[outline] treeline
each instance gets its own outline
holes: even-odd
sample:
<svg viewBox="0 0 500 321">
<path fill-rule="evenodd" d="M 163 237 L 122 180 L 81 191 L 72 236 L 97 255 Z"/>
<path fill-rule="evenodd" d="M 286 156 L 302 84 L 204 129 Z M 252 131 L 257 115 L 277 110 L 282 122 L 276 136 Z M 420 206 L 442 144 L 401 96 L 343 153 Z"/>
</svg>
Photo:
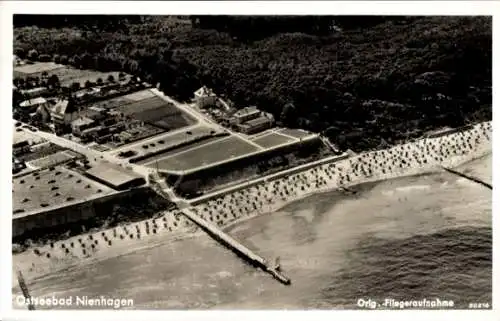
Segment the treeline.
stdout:
<svg viewBox="0 0 500 321">
<path fill-rule="evenodd" d="M 316 35 L 326 35 L 344 29 L 355 29 L 368 27 L 388 21 L 406 21 L 412 18 L 397 16 L 296 16 L 234 16 L 214 15 L 190 16 L 194 27 L 206 29 L 214 29 L 222 32 L 226 32 L 244 41 L 259 39 L 279 33 L 287 33 L 298 32 Z"/>
<path fill-rule="evenodd" d="M 54 60 L 81 68 L 97 69 L 102 71 L 119 70 L 134 74 L 153 84 L 159 83 L 162 91 L 181 100 L 191 99 L 193 91 L 203 84 L 213 88 L 218 94 L 229 98 L 240 107 L 252 104 L 272 113 L 284 126 L 297 127 L 324 133 L 341 147 L 356 150 L 375 148 L 420 135 L 427 130 L 442 126 L 461 126 L 464 122 L 491 120 L 491 105 L 492 19 L 487 17 L 375 17 L 373 22 L 353 22 L 367 17 L 341 17 L 353 27 L 314 33 L 331 22 L 332 17 L 225 17 L 221 20 L 207 16 L 184 19 L 164 17 L 144 18 L 142 24 L 129 24 L 126 31 L 104 32 L 90 31 L 75 27 L 54 29 L 25 27 L 15 29 L 15 54 L 27 56 L 34 50 Z M 238 24 L 248 27 L 248 23 L 258 28 L 266 27 L 262 33 L 280 31 L 272 37 L 245 39 L 232 35 Z M 306 25 L 301 28 L 295 19 L 301 19 Z"/>
<path fill-rule="evenodd" d="M 142 21 L 141 16 L 137 15 L 66 15 L 45 15 L 15 14 L 13 17 L 13 22 L 14 28 L 29 26 L 36 26 L 40 28 L 61 28 L 74 27 L 91 30 L 92 29 L 111 31 L 115 31 L 121 29 L 126 29 L 129 24 L 134 23 L 138 23 Z"/>
</svg>

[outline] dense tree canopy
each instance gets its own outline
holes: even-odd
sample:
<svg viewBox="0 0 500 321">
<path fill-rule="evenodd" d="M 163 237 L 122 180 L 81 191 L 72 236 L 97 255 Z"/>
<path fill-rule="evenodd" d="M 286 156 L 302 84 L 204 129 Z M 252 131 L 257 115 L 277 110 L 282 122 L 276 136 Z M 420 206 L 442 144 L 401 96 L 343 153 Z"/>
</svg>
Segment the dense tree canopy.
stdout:
<svg viewBox="0 0 500 321">
<path fill-rule="evenodd" d="M 14 51 L 19 55 L 50 55 L 54 61 L 71 64 L 79 68 L 90 68 L 104 71 L 117 70 L 132 73 L 153 84 L 159 83 L 163 91 L 181 100 L 190 99 L 193 91 L 203 84 L 213 88 L 217 93 L 229 98 L 239 107 L 252 104 L 272 113 L 285 125 L 323 132 L 344 148 L 359 150 L 379 147 L 396 141 L 421 135 L 423 131 L 441 126 L 459 126 L 465 122 L 491 119 L 492 20 L 488 17 L 230 17 L 213 16 L 191 17 L 122 17 L 107 24 L 98 17 L 60 20 L 42 23 L 20 16 L 15 19 L 15 38 Z"/>
</svg>

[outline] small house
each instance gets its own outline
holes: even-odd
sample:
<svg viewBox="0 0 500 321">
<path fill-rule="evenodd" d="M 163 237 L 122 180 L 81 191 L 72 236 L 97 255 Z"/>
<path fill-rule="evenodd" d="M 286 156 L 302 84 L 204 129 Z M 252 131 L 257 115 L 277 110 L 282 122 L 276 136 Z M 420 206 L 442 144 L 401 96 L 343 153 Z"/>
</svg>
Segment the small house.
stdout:
<svg viewBox="0 0 500 321">
<path fill-rule="evenodd" d="M 201 87 L 201 88 L 194 92 L 194 100 L 196 104 L 199 108 L 205 108 L 211 106 L 215 106 L 217 98 L 217 95 L 210 89 L 205 86 Z"/>
</svg>

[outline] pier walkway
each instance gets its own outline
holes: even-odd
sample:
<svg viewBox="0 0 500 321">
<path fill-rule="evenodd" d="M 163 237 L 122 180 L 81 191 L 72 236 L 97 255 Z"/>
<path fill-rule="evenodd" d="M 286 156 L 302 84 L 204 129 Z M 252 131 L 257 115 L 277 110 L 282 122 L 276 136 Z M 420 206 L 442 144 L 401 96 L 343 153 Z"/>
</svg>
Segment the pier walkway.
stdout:
<svg viewBox="0 0 500 321">
<path fill-rule="evenodd" d="M 291 280 L 280 272 L 274 267 L 269 266 L 269 263 L 263 258 L 252 251 L 224 232 L 215 225 L 199 217 L 195 212 L 188 208 L 185 208 L 180 212 L 203 229 L 210 235 L 248 261 L 253 265 L 258 267 L 269 273 L 280 282 L 286 285 L 291 285 Z"/>
<path fill-rule="evenodd" d="M 446 167 L 442 166 L 443 169 L 448 172 L 474 182 L 481 185 L 486 187 L 492 190 L 492 185 L 488 183 L 487 183 L 480 179 L 466 174 L 460 172 Z"/>
</svg>

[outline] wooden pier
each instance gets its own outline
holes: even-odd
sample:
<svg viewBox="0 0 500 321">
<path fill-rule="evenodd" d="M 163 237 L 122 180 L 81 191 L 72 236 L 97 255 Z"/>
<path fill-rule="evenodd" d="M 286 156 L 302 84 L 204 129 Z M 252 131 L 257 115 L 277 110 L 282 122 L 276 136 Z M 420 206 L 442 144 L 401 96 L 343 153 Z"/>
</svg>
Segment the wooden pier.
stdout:
<svg viewBox="0 0 500 321">
<path fill-rule="evenodd" d="M 481 185 L 492 190 L 492 185 L 478 178 L 474 177 L 470 175 L 465 174 L 447 167 L 442 166 L 442 168 L 446 171 L 455 175 L 459 176 L 476 183 Z"/>
<path fill-rule="evenodd" d="M 270 266 L 266 260 L 249 249 L 213 224 L 205 220 L 200 217 L 190 209 L 186 208 L 180 212 L 195 223 L 215 239 L 232 250 L 238 255 L 246 260 L 253 265 L 260 268 L 273 276 L 278 281 L 286 285 L 290 285 L 291 281 L 290 279 L 274 267 Z"/>
</svg>

